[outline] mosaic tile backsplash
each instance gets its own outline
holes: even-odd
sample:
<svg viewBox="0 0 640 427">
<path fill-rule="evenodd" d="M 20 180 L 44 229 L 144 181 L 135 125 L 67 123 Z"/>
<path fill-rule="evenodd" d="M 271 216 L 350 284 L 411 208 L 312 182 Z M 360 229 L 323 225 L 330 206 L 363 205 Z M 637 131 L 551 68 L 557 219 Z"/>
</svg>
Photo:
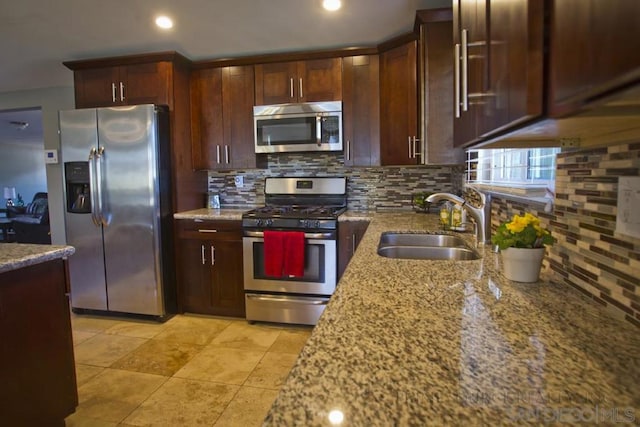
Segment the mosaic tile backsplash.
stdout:
<svg viewBox="0 0 640 427">
<path fill-rule="evenodd" d="M 348 208 L 354 210 L 374 209 L 378 210 L 393 209 L 408 210 L 412 209 L 411 200 L 413 194 L 417 192 L 451 192 L 459 195 L 462 189 L 463 171 L 462 165 L 353 168 L 345 168 L 342 153 L 296 153 L 268 155 L 268 169 L 235 170 L 222 172 L 209 171 L 209 191 L 219 193 L 222 207 L 233 208 L 264 206 L 264 181 L 266 177 L 283 176 L 347 176 Z M 234 177 L 241 174 L 245 185 L 241 188 L 235 187 Z"/>
<path fill-rule="evenodd" d="M 542 222 L 549 226 L 557 242 L 548 251 L 545 265 L 553 270 L 555 279 L 576 289 L 631 323 L 640 327 L 640 239 L 616 233 L 618 177 L 623 176 L 640 176 L 640 142 L 561 153 L 557 158 L 556 194 L 553 213 L 543 212 L 544 205 L 521 203 L 494 196 L 492 204 L 492 228 L 517 213 L 530 212 L 539 216 Z"/>
</svg>

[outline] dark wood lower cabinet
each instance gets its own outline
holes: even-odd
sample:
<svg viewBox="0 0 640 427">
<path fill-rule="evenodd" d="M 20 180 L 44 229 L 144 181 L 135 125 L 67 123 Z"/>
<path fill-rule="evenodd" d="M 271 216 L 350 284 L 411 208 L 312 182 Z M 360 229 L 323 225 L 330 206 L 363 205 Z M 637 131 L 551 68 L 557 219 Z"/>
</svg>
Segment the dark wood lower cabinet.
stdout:
<svg viewBox="0 0 640 427">
<path fill-rule="evenodd" d="M 338 280 L 340 279 L 357 248 L 369 224 L 369 221 L 341 221 L 338 225 Z"/>
<path fill-rule="evenodd" d="M 0 274 L 0 376 L 2 384 L 0 388 L 0 424 L 10 426 L 65 426 L 64 418 L 73 413 L 78 403 L 69 304 L 65 289 L 66 280 L 64 261 L 59 259 L 6 272 Z"/>
<path fill-rule="evenodd" d="M 177 280 L 180 309 L 183 312 L 238 317 L 245 317 L 242 250 L 242 233 L 239 221 L 205 221 L 179 220 L 177 226 L 178 230 L 176 246 Z"/>
</svg>

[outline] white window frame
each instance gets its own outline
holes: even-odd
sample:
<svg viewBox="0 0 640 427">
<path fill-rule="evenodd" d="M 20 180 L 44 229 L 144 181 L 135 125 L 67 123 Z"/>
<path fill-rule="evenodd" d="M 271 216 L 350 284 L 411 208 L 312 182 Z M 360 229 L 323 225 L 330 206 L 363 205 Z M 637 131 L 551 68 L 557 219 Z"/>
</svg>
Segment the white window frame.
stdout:
<svg viewBox="0 0 640 427">
<path fill-rule="evenodd" d="M 544 202 L 553 197 L 555 187 L 556 155 L 560 152 L 560 148 L 498 148 L 496 149 L 471 149 L 466 151 L 465 184 L 475 187 L 481 190 L 538 199 Z"/>
</svg>

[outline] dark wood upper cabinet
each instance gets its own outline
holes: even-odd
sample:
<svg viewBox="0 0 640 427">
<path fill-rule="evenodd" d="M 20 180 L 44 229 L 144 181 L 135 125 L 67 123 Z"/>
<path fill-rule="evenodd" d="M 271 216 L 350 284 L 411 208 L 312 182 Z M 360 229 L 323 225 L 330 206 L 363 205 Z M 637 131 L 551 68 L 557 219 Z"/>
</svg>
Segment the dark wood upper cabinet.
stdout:
<svg viewBox="0 0 640 427">
<path fill-rule="evenodd" d="M 380 135 L 379 126 L 380 122 L 379 95 L 379 59 L 377 55 L 364 55 L 343 58 L 343 142 L 344 162 L 345 166 L 380 166 Z"/>
<path fill-rule="evenodd" d="M 194 169 L 213 169 L 254 168 L 263 166 L 264 156 L 255 155 L 253 127 L 254 75 L 253 66 L 229 66 L 231 67 L 201 69 L 193 72 L 191 80 L 192 142 L 192 160 Z"/>
<path fill-rule="evenodd" d="M 633 0 L 611 0 L 607 1 L 593 0 L 554 0 L 552 4 L 550 28 L 550 57 L 549 78 L 550 100 L 549 111 L 552 116 L 560 117 L 577 110 L 591 101 L 596 101 L 600 96 L 607 95 L 612 91 L 640 81 L 640 28 L 639 24 L 640 10 L 640 2 Z"/>
<path fill-rule="evenodd" d="M 303 61 L 261 64 L 255 65 L 255 105 L 266 105 L 301 102 L 338 101 L 342 99 L 342 58 L 328 58 Z"/>
<path fill-rule="evenodd" d="M 412 165 L 418 163 L 418 123 L 417 55 L 417 41 L 413 40 L 399 46 L 385 51 L 380 54 L 380 152 L 382 165 Z"/>
<path fill-rule="evenodd" d="M 420 36 L 418 48 L 419 94 L 420 98 L 419 102 L 420 152 L 420 164 L 460 164 L 464 162 L 464 150 L 453 146 L 453 99 L 452 95 L 454 83 L 452 53 L 453 34 L 452 27 L 452 8 L 447 8 L 423 10 L 417 12 L 417 19 L 420 24 Z"/>
<path fill-rule="evenodd" d="M 74 79 L 76 98 L 76 108 L 86 108 L 116 106 L 120 105 L 159 104 L 167 105 L 171 104 L 172 63 L 167 61 L 89 69 L 82 69 L 74 72 Z"/>
<path fill-rule="evenodd" d="M 543 115 L 544 45 L 544 3 L 536 0 L 518 0 L 507 2 L 484 0 L 455 0 L 453 4 L 454 10 L 454 61 L 457 69 L 454 90 L 454 142 L 456 146 L 468 145 Z"/>
</svg>

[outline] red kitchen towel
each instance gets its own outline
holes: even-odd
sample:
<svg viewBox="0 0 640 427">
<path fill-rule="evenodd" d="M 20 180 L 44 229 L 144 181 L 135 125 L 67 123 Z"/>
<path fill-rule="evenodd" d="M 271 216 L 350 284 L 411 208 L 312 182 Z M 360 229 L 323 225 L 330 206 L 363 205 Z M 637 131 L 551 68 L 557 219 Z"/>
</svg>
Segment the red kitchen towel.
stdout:
<svg viewBox="0 0 640 427">
<path fill-rule="evenodd" d="M 305 252 L 305 241 L 304 232 L 287 232 L 284 241 L 284 275 L 290 277 L 304 277 Z"/>
<path fill-rule="evenodd" d="M 278 231 L 264 231 L 264 267 L 266 275 L 276 277 L 282 277 L 283 273 L 284 247 L 284 244 L 287 233 Z"/>
</svg>

